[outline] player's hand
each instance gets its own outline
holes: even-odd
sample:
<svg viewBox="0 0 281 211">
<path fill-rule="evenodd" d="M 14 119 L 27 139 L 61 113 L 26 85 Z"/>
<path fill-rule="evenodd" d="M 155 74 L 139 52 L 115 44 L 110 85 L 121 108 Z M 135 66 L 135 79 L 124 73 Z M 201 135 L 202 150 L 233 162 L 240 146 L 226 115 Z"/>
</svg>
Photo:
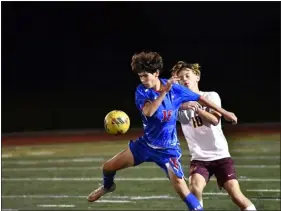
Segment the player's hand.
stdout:
<svg viewBox="0 0 281 211">
<path fill-rule="evenodd" d="M 172 76 L 167 82 L 163 90 L 163 91 L 167 92 L 170 91 L 171 88 L 173 84 L 178 82 L 180 79 L 180 78 L 176 76 Z"/>
<path fill-rule="evenodd" d="M 191 101 L 184 103 L 181 105 L 181 109 L 185 110 L 190 109 L 191 109 L 196 112 L 196 110 L 197 112 L 199 108 L 203 108 L 202 107 L 197 101 Z"/>
<path fill-rule="evenodd" d="M 238 119 L 237 118 L 234 113 L 230 112 L 226 112 L 223 116 L 225 120 L 232 122 L 232 124 L 237 124 Z"/>
</svg>

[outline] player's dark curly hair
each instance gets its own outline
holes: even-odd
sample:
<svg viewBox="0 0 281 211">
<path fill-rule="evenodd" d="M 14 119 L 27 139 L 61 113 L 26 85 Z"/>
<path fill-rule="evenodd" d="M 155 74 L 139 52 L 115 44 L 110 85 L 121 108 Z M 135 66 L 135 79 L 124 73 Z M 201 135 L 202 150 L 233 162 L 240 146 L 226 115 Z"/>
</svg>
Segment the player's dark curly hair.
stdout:
<svg viewBox="0 0 281 211">
<path fill-rule="evenodd" d="M 200 76 L 201 72 L 200 71 L 200 67 L 198 63 L 189 63 L 182 61 L 178 61 L 177 64 L 174 65 L 170 72 L 172 73 L 170 74 L 177 74 L 181 71 L 187 69 L 185 68 L 191 69 L 193 73 L 199 76 Z"/>
<path fill-rule="evenodd" d="M 136 53 L 132 58 L 131 65 L 132 71 L 136 73 L 147 72 L 152 74 L 156 72 L 157 71 L 161 72 L 163 67 L 163 62 L 162 58 L 157 52 L 153 52 L 149 51 L 150 52 L 146 52 L 142 51 L 144 52 Z"/>
</svg>

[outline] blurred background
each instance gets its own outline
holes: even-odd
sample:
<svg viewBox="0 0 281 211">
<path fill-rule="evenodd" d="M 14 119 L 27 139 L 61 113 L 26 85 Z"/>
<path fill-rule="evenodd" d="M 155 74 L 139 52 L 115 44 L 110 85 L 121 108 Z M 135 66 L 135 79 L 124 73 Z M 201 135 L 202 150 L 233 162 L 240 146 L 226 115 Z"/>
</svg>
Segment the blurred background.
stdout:
<svg viewBox="0 0 281 211">
<path fill-rule="evenodd" d="M 202 67 L 202 78 L 200 84 L 202 90 L 216 91 L 220 94 L 223 107 L 236 113 L 240 123 L 280 122 L 280 23 L 280 2 L 110 2 L 1 2 L 2 8 L 2 123 L 2 133 L 49 130 L 62 130 L 103 128 L 104 117 L 110 110 L 119 109 L 125 111 L 131 118 L 132 127 L 141 127 L 141 120 L 134 103 L 135 88 L 140 82 L 137 76 L 130 70 L 130 62 L 133 54 L 145 49 L 159 52 L 163 58 L 165 71 L 161 77 L 169 77 L 169 70 L 179 60 L 185 60 L 189 62 L 198 62 Z"/>
</svg>

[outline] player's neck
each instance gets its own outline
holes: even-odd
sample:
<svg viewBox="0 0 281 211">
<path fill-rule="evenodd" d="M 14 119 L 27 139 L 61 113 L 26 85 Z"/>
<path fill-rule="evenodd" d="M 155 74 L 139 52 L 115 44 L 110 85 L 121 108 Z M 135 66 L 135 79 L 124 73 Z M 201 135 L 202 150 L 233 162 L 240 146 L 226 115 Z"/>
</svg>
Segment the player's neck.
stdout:
<svg viewBox="0 0 281 211">
<path fill-rule="evenodd" d="M 163 88 L 163 86 L 160 80 L 158 79 L 156 82 L 155 86 L 153 88 L 155 91 L 160 92 Z"/>
<path fill-rule="evenodd" d="M 195 88 L 194 86 L 191 90 L 196 93 L 199 94 L 200 94 L 200 91 L 197 85 Z"/>
</svg>

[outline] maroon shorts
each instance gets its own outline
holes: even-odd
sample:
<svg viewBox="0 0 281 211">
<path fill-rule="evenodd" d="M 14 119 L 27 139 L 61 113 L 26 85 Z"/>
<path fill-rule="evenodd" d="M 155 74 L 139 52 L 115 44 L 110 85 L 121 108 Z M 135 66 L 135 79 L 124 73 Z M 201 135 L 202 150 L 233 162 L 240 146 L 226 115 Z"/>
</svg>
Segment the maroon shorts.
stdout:
<svg viewBox="0 0 281 211">
<path fill-rule="evenodd" d="M 206 161 L 192 160 L 190 164 L 189 174 L 190 176 L 196 173 L 200 174 L 201 175 L 205 178 L 206 182 L 207 183 L 212 175 L 214 174 L 215 175 L 217 179 L 217 183 L 220 189 L 222 188 L 225 182 L 232 179 L 236 179 L 236 173 L 233 160 L 229 157 L 230 158 L 225 158 L 217 160 L 211 161 Z"/>
</svg>

